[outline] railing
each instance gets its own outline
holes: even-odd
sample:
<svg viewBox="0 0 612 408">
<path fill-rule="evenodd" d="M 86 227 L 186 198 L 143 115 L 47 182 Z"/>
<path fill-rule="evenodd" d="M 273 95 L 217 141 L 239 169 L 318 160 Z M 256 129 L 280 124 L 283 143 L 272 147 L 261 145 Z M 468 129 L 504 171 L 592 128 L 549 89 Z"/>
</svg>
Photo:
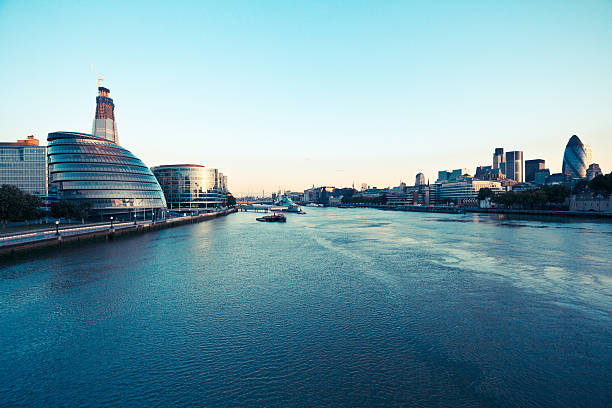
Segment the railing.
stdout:
<svg viewBox="0 0 612 408">
<path fill-rule="evenodd" d="M 99 224 L 91 226 L 68 227 L 56 230 L 49 230 L 18 234 L 8 236 L 0 237 L 0 246 L 10 245 L 20 243 L 31 242 L 62 236 L 70 236 L 90 232 L 103 231 L 111 228 L 120 229 L 136 225 L 133 221 L 131 222 L 123 222 Z M 137 225 L 151 224 L 150 220 L 145 222 L 139 223 Z"/>
</svg>

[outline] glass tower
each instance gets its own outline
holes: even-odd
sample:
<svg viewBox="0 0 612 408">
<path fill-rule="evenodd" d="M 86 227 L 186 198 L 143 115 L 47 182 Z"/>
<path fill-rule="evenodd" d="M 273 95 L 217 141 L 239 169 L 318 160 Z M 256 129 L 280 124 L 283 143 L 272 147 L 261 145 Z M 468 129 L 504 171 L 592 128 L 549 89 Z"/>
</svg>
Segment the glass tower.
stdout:
<svg viewBox="0 0 612 408">
<path fill-rule="evenodd" d="M 578 136 L 572 135 L 567 144 L 564 152 L 562 170 L 563 173 L 568 174 L 573 178 L 585 178 L 587 169 L 590 164 L 591 158 L 591 150 L 589 146 L 582 143 Z"/>
<path fill-rule="evenodd" d="M 524 165 L 523 158 L 523 151 L 512 151 L 510 152 L 506 152 L 505 168 L 506 172 L 506 178 L 517 181 L 522 183 L 524 181 L 523 177 L 523 169 Z"/>
</svg>

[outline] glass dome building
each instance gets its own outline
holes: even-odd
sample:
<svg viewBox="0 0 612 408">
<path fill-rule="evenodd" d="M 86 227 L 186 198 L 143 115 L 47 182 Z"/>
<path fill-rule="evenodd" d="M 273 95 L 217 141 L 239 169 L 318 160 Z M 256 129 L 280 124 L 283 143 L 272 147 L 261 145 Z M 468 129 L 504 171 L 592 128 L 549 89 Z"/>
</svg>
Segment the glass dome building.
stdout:
<svg viewBox="0 0 612 408">
<path fill-rule="evenodd" d="M 573 178 L 585 178 L 587 169 L 591 163 L 591 151 L 590 146 L 583 144 L 579 137 L 574 135 L 569 139 L 564 152 L 562 168 L 562 173 L 568 174 Z"/>
<path fill-rule="evenodd" d="M 72 132 L 56 132 L 48 134 L 48 159 L 50 186 L 50 191 L 55 193 L 57 199 L 71 201 L 79 203 L 84 202 L 90 203 L 92 212 L 99 214 L 137 213 L 141 211 L 154 214 L 158 218 L 162 217 L 166 202 L 161 187 L 149 168 L 128 150 L 104 138 L 88 134 Z"/>
</svg>

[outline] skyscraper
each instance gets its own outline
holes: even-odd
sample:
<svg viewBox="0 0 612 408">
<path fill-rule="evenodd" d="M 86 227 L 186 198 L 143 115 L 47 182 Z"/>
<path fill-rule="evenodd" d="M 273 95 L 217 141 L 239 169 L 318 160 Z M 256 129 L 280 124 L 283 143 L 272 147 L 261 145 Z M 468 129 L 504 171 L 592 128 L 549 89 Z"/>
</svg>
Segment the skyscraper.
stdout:
<svg viewBox="0 0 612 408">
<path fill-rule="evenodd" d="M 582 178 L 586 177 L 586 172 L 587 168 L 591 163 L 591 151 L 590 146 L 584 145 L 577 135 L 572 135 L 566 146 L 563 157 L 562 173 L 568 174 L 573 178 Z"/>
<path fill-rule="evenodd" d="M 505 165 L 506 169 L 506 178 L 520 182 L 524 182 L 523 173 L 523 169 L 524 165 L 523 160 L 523 151 L 512 151 L 510 152 L 506 152 L 506 161 Z"/>
<path fill-rule="evenodd" d="M 118 135 L 114 112 L 114 105 L 113 101 L 109 96 L 110 90 L 102 86 L 98 87 L 99 94 L 96 98 L 96 111 L 93 125 L 92 134 L 112 142 L 118 145 Z"/>
<path fill-rule="evenodd" d="M 504 149 L 502 148 L 496 148 L 493 155 L 493 169 L 500 169 L 502 174 L 506 174 L 505 163 L 504 153 Z"/>
<path fill-rule="evenodd" d="M 525 161 L 525 182 L 535 182 L 535 176 L 538 171 L 545 169 L 545 160 L 541 159 L 534 159 Z"/>
<path fill-rule="evenodd" d="M 416 176 L 415 182 L 415 186 L 425 185 L 425 178 L 424 174 L 420 172 Z"/>
</svg>

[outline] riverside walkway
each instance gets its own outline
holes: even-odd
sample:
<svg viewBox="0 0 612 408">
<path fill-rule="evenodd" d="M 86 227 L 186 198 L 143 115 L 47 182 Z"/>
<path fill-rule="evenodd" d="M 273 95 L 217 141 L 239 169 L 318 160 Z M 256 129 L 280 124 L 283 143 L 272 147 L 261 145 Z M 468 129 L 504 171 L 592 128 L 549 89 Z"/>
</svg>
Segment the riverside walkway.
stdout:
<svg viewBox="0 0 612 408">
<path fill-rule="evenodd" d="M 140 233 L 192 223 L 196 223 L 232 213 L 238 210 L 231 208 L 219 211 L 176 217 L 153 221 L 149 220 L 143 221 L 109 222 L 49 229 L 44 229 L 26 232 L 18 232 L 11 234 L 0 235 L 0 257 L 9 256 L 19 253 L 26 253 L 30 250 L 47 247 L 61 247 L 67 243 L 101 239 L 111 239 L 115 237 L 135 233 Z"/>
</svg>

